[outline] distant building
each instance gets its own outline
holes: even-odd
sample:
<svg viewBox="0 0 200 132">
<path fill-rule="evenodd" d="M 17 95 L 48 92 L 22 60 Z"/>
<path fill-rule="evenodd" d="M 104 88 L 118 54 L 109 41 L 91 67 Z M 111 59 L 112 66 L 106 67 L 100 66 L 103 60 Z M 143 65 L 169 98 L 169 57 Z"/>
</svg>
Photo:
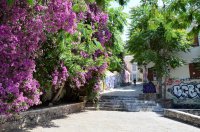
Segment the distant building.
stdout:
<svg viewBox="0 0 200 132">
<path fill-rule="evenodd" d="M 128 71 L 129 71 L 130 75 L 130 80 L 132 83 L 135 78 L 137 82 L 138 81 L 142 81 L 143 77 L 140 70 L 139 71 L 138 66 L 136 62 L 132 62 L 134 63 L 130 62 L 133 60 L 133 56 L 132 55 L 128 55 L 124 57 L 124 61 Z"/>
</svg>

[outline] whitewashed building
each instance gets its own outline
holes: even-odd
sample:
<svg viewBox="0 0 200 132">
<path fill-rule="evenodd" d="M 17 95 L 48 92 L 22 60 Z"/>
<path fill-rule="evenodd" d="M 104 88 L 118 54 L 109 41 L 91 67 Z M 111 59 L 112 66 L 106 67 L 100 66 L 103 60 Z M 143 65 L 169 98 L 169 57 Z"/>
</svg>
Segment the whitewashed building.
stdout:
<svg viewBox="0 0 200 132">
<path fill-rule="evenodd" d="M 182 58 L 185 62 L 185 64 L 183 66 L 175 68 L 176 69 L 169 69 L 169 73 L 170 73 L 169 77 L 166 81 L 166 98 L 168 99 L 172 99 L 175 105 L 179 106 L 186 105 L 188 106 L 189 105 L 193 107 L 194 106 L 199 106 L 198 109 L 200 106 L 200 70 L 196 67 L 198 66 L 194 63 L 194 59 L 200 57 L 200 34 L 197 36 L 195 36 L 194 41 L 194 43 L 190 49 L 190 52 L 185 53 L 183 52 L 178 53 L 178 56 Z M 156 75 L 151 69 L 152 66 L 153 68 L 153 64 L 149 64 L 148 66 L 147 64 L 148 77 L 147 77 L 149 81 L 152 81 L 156 83 Z"/>
</svg>

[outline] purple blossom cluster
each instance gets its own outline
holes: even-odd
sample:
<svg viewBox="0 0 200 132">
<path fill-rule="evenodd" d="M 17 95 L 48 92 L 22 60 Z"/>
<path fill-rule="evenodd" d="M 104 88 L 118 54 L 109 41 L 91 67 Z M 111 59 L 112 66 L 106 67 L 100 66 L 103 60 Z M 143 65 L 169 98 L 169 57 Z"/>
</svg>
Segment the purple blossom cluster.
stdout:
<svg viewBox="0 0 200 132">
<path fill-rule="evenodd" d="M 58 86 L 61 86 L 64 82 L 65 84 L 65 82 L 69 76 L 67 68 L 63 65 L 63 64 L 62 62 L 59 68 L 55 68 L 55 69 L 52 75 L 52 86 L 56 89 L 60 87 Z"/>
<path fill-rule="evenodd" d="M 108 64 L 106 62 L 104 63 L 100 66 L 98 68 L 98 72 L 102 74 L 104 73 L 108 66 Z"/>
<path fill-rule="evenodd" d="M 84 51 L 80 51 L 80 55 L 84 58 L 90 57 L 89 56 L 89 54 Z"/>
<path fill-rule="evenodd" d="M 77 17 L 79 21 L 83 21 L 87 24 L 90 24 L 94 30 L 98 29 L 96 30 L 98 31 L 93 34 L 93 37 L 97 39 L 101 44 L 104 48 L 95 50 L 95 52 L 90 54 L 85 51 L 80 51 L 80 56 L 84 57 L 82 58 L 87 58 L 92 57 L 92 58 L 95 62 L 98 58 L 103 57 L 107 58 L 108 56 L 107 52 L 106 51 L 106 47 L 103 45 L 106 43 L 110 40 L 111 36 L 111 34 L 108 29 L 107 27 L 108 15 L 98 8 L 96 4 L 90 4 L 89 6 L 88 4 L 87 11 L 85 12 L 80 12 Z M 79 73 L 78 72 L 76 76 L 72 78 L 72 82 L 76 88 L 79 88 L 77 89 L 88 87 L 86 86 L 91 85 L 94 91 L 97 92 L 99 88 L 99 81 L 100 79 L 103 75 L 105 71 L 108 66 L 106 60 L 102 60 L 104 61 L 102 65 L 100 66 L 95 66 L 95 65 L 88 67 L 84 67 L 84 72 Z"/>
<path fill-rule="evenodd" d="M 86 76 L 87 76 L 85 72 L 79 72 L 76 76 L 72 78 L 72 82 L 74 83 L 75 87 L 79 89 L 84 86 L 85 86 L 86 82 L 87 84 Z"/>
<path fill-rule="evenodd" d="M 52 0 L 47 4 L 48 8 L 44 8 L 44 6 L 37 5 L 39 6 L 39 9 L 44 10 L 45 14 L 43 18 L 44 23 L 46 23 L 45 27 L 48 32 L 54 32 L 54 33 L 61 29 L 65 30 L 65 31 L 70 33 L 74 33 L 75 30 L 77 25 L 76 24 L 75 19 L 76 21 L 76 15 L 74 11 L 73 13 L 72 7 L 72 3 L 67 0 Z"/>
<path fill-rule="evenodd" d="M 75 87 L 79 89 L 84 86 L 89 85 L 91 80 L 95 79 L 95 83 L 96 82 L 94 86 L 93 85 L 95 92 L 96 91 L 98 90 L 96 90 L 95 89 L 97 89 L 97 85 L 99 85 L 99 83 L 97 83 L 101 80 L 98 78 L 103 75 L 108 66 L 106 62 L 104 63 L 100 66 L 93 66 L 88 68 L 86 72 L 82 72 L 78 73 L 75 77 L 72 78 L 72 82 L 74 83 Z"/>
<path fill-rule="evenodd" d="M 103 46 L 109 41 L 112 35 L 108 29 L 107 24 L 108 18 L 108 14 L 105 13 L 98 8 L 96 4 L 90 4 L 88 7 L 87 15 L 85 16 L 87 16 L 86 20 L 91 22 L 92 27 L 95 28 L 95 23 L 98 23 L 99 27 L 98 25 L 98 30 L 95 34 L 95 36 L 97 39 L 102 45 Z"/>
<path fill-rule="evenodd" d="M 41 93 L 39 87 L 39 83 L 34 79 L 33 74 L 35 71 L 35 60 L 36 54 L 40 47 L 40 44 L 45 41 L 46 33 L 54 33 L 62 29 L 70 33 L 73 33 L 76 27 L 76 14 L 72 10 L 72 3 L 67 0 L 50 0 L 46 6 L 37 5 L 33 8 L 27 4 L 27 0 L 15 0 L 12 5 L 7 5 L 6 0 L 2 0 L 0 3 L 0 9 L 2 9 L 2 13 L 0 15 L 1 20 L 0 21 L 0 113 L 6 113 L 17 112 L 27 110 L 31 106 L 36 105 L 40 103 L 40 97 Z M 56 77 L 54 77 L 54 83 L 60 83 L 60 80 L 66 80 L 67 76 L 68 76 L 66 67 L 62 66 L 61 74 L 56 81 Z"/>
</svg>

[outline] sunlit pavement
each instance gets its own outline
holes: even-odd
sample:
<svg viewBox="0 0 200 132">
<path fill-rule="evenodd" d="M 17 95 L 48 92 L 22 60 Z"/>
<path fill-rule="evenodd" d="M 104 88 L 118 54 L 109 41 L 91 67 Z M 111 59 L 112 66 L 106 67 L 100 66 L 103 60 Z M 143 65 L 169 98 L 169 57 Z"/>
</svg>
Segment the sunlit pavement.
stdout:
<svg viewBox="0 0 200 132">
<path fill-rule="evenodd" d="M 79 113 L 68 115 L 68 116 L 61 119 L 59 119 L 53 120 L 48 123 L 51 125 L 43 126 L 44 127 L 39 126 L 30 130 L 30 129 L 27 131 L 36 132 L 200 132 L 200 129 L 190 125 L 179 122 L 166 118 L 159 114 L 152 112 L 128 112 L 108 111 L 87 111 Z"/>
<path fill-rule="evenodd" d="M 29 128 L 25 131 L 38 132 L 200 132 L 200 129 L 196 127 L 183 123 L 170 119 L 163 117 L 162 113 L 146 112 L 129 112 L 109 111 L 84 111 L 79 113 L 68 115 L 65 117 L 58 119 L 52 120 L 46 123 L 46 125 L 37 126 L 35 127 Z M 142 86 L 141 84 L 137 84 L 137 86 L 132 85 L 124 87 L 121 87 L 105 91 L 102 93 L 103 95 L 120 96 L 133 96 L 135 97 L 140 96 L 138 95 L 142 93 Z"/>
<path fill-rule="evenodd" d="M 105 91 L 101 93 L 101 95 L 120 96 L 133 96 L 138 97 L 140 93 L 141 94 L 142 94 L 142 90 L 143 86 L 142 83 L 137 83 L 137 84 L 135 87 L 133 84 L 128 86 L 113 88 L 114 89 L 105 90 Z"/>
</svg>

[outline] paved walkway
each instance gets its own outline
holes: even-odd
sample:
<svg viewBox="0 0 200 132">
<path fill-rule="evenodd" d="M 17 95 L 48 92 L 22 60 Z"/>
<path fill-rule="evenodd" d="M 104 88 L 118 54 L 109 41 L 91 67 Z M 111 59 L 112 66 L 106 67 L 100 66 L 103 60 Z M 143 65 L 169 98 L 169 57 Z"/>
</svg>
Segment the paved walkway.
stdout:
<svg viewBox="0 0 200 132">
<path fill-rule="evenodd" d="M 162 115 L 151 112 L 128 112 L 106 111 L 86 111 L 80 113 L 68 115 L 67 117 L 50 121 L 50 125 L 44 126 L 43 127 L 39 126 L 33 129 L 27 131 L 36 132 L 200 132 L 200 129 L 193 126 L 182 123 L 163 117 L 162 116 Z"/>
<path fill-rule="evenodd" d="M 24 131 L 33 132 L 200 132 L 200 129 L 196 127 L 183 123 L 170 119 L 163 117 L 162 114 L 158 114 L 153 112 L 129 112 L 109 111 L 86 111 L 78 113 L 72 114 L 62 118 L 49 121 L 44 125 L 38 126 L 34 126 Z M 142 85 L 137 85 L 137 87 L 136 87 L 132 85 L 131 86 L 123 87 L 115 89 L 110 90 L 103 93 L 103 95 L 129 96 L 138 96 L 141 92 L 142 94 Z"/>
<path fill-rule="evenodd" d="M 142 93 L 143 85 L 140 83 L 139 82 L 136 86 L 132 85 L 127 86 L 123 87 L 113 88 L 115 89 L 106 90 L 105 92 L 101 93 L 102 95 L 115 96 L 133 96 L 138 97 L 140 93 L 141 95 Z"/>
</svg>

